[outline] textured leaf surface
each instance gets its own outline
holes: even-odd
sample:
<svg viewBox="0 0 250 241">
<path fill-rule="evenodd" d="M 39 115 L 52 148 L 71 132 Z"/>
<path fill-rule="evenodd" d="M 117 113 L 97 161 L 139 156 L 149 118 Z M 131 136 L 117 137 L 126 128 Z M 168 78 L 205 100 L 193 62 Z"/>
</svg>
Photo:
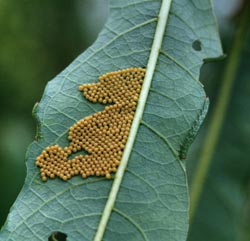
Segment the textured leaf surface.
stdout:
<svg viewBox="0 0 250 241">
<path fill-rule="evenodd" d="M 103 240 L 135 241 L 186 240 L 188 225 L 188 195 L 185 169 L 178 156 L 181 147 L 200 116 L 205 102 L 205 93 L 199 81 L 199 71 L 204 59 L 218 57 L 221 53 L 220 43 L 209 0 L 199 1 L 173 0 L 165 33 L 142 120 L 129 161 Z M 155 0 L 110 0 L 110 17 L 95 43 L 60 74 L 48 84 L 41 102 L 34 111 L 39 123 L 38 141 L 31 144 L 27 153 L 27 165 L 28 173 L 22 190 L 11 210 L 6 223 L 0 235 L 0 240 L 8 241 L 47 240 L 52 232 L 60 231 L 68 235 L 67 241 L 93 240 L 113 182 L 95 177 L 84 180 L 78 176 L 65 183 L 57 179 L 41 183 L 38 169 L 33 162 L 45 147 L 56 143 L 62 146 L 67 146 L 67 134 L 69 127 L 79 120 L 105 108 L 101 105 L 90 103 L 81 96 L 77 86 L 86 83 L 96 83 L 99 76 L 108 72 L 131 67 L 146 67 L 147 65 L 157 23 L 161 1 Z M 198 49 L 194 45 L 194 41 L 200 45 Z"/>
</svg>

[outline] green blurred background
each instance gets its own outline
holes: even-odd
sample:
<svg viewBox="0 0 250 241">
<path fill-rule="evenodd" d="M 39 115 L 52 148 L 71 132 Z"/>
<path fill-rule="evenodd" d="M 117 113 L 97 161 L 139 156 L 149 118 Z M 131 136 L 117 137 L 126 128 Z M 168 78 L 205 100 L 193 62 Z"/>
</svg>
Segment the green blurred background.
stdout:
<svg viewBox="0 0 250 241">
<path fill-rule="evenodd" d="M 4 1 L 0 0 L 0 100 L 1 104 L 0 121 L 0 181 L 0 227 L 4 222 L 8 212 L 23 184 L 26 170 L 25 169 L 24 159 L 27 146 L 34 140 L 36 127 L 35 121 L 32 117 L 31 112 L 35 103 L 41 99 L 46 83 L 59 73 L 94 41 L 106 20 L 108 13 L 108 0 L 45 0 L 41 1 L 25 0 L 8 0 Z"/>
<path fill-rule="evenodd" d="M 45 0 L 41 1 L 27 0 L 0 0 L 0 99 L 1 103 L 0 126 L 0 188 L 1 192 L 0 201 L 0 227 L 4 223 L 8 212 L 23 184 L 25 175 L 24 157 L 27 146 L 34 140 L 36 125 L 31 115 L 34 104 L 40 100 L 46 83 L 66 67 L 70 62 L 87 48 L 96 38 L 108 15 L 108 0 Z M 211 168 L 208 174 L 197 210 L 192 221 L 189 236 L 189 241 L 232 241 L 245 241 L 250 240 L 250 167 L 250 68 L 249 64 L 250 54 L 250 41 L 249 33 L 250 25 L 247 26 L 245 37 L 242 41 L 242 50 L 227 113 L 212 160 Z M 207 129 L 213 116 L 213 110 L 219 95 L 225 67 L 228 63 L 228 58 L 219 62 L 207 64 L 202 68 L 201 78 L 211 102 L 209 114 L 190 152 L 187 164 L 190 183 L 198 161 L 200 153 L 207 135 Z M 232 46 L 245 6 L 243 1 L 235 0 L 215 0 L 214 4 L 219 23 L 223 44 L 224 52 L 230 56 Z"/>
</svg>

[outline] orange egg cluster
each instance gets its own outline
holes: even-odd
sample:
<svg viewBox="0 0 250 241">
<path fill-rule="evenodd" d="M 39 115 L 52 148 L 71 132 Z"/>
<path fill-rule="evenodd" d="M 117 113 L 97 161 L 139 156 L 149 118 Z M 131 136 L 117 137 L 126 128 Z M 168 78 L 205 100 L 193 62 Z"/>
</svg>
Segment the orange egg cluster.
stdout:
<svg viewBox="0 0 250 241">
<path fill-rule="evenodd" d="M 128 137 L 139 97 L 145 74 L 145 69 L 139 68 L 131 68 L 113 72 L 111 72 L 99 77 L 99 82 L 95 84 L 80 85 L 79 89 L 83 94 L 86 99 L 94 103 L 113 104 L 106 106 L 104 110 L 79 121 L 70 128 L 68 136 L 69 141 L 69 145 L 63 149 L 57 145 L 47 147 L 36 160 L 36 164 L 40 169 L 42 181 L 46 181 L 48 177 L 54 179 L 56 176 L 65 181 L 76 175 L 81 175 L 83 179 L 92 176 L 104 176 L 108 179 L 111 179 L 111 174 L 116 172 L 120 162 Z M 84 150 L 89 154 L 85 155 L 79 155 L 71 159 L 67 158 L 72 154 L 78 152 Z"/>
</svg>

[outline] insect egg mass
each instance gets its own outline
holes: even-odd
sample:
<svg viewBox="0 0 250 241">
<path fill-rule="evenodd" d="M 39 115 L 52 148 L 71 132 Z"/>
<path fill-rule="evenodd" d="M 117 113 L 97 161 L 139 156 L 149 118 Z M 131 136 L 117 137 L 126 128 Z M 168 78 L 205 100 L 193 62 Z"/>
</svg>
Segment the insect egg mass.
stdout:
<svg viewBox="0 0 250 241">
<path fill-rule="evenodd" d="M 85 98 L 94 103 L 110 104 L 101 112 L 99 112 L 80 120 L 69 129 L 68 135 L 69 145 L 63 148 L 57 145 L 47 147 L 36 159 L 36 164 L 40 169 L 41 177 L 44 182 L 49 178 L 53 178 L 58 177 L 65 181 L 76 175 L 81 175 L 83 179 L 92 176 L 104 176 L 108 179 L 111 179 L 111 174 L 116 172 L 121 160 L 122 156 L 130 131 L 145 74 L 145 69 L 139 68 L 130 68 L 105 74 L 100 77 L 98 83 L 82 85 L 79 88 Z M 89 154 L 76 156 L 72 159 L 69 159 L 69 155 L 84 150 Z"/>
</svg>

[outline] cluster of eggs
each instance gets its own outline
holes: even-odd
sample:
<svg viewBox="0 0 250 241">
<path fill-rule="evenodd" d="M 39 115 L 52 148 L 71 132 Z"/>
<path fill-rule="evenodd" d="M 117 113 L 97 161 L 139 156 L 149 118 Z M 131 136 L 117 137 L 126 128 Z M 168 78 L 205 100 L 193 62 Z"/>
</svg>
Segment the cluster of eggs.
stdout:
<svg viewBox="0 0 250 241">
<path fill-rule="evenodd" d="M 57 145 L 47 147 L 36 160 L 36 164 L 40 169 L 41 177 L 44 182 L 48 177 L 52 178 L 58 177 L 65 181 L 76 175 L 81 175 L 83 179 L 92 176 L 104 176 L 109 180 L 111 177 L 111 173 L 115 173 L 120 163 L 125 146 L 127 141 L 134 116 L 141 89 L 145 74 L 145 69 L 139 68 L 131 68 L 108 73 L 100 77 L 98 83 L 94 84 L 80 85 L 79 89 L 83 94 L 86 99 L 94 103 L 108 104 L 103 111 L 87 117 L 79 121 L 70 128 L 68 134 L 69 146 L 62 148 Z M 82 150 L 86 151 L 88 155 L 79 155 L 69 159 L 70 155 L 81 151 Z"/>
</svg>

